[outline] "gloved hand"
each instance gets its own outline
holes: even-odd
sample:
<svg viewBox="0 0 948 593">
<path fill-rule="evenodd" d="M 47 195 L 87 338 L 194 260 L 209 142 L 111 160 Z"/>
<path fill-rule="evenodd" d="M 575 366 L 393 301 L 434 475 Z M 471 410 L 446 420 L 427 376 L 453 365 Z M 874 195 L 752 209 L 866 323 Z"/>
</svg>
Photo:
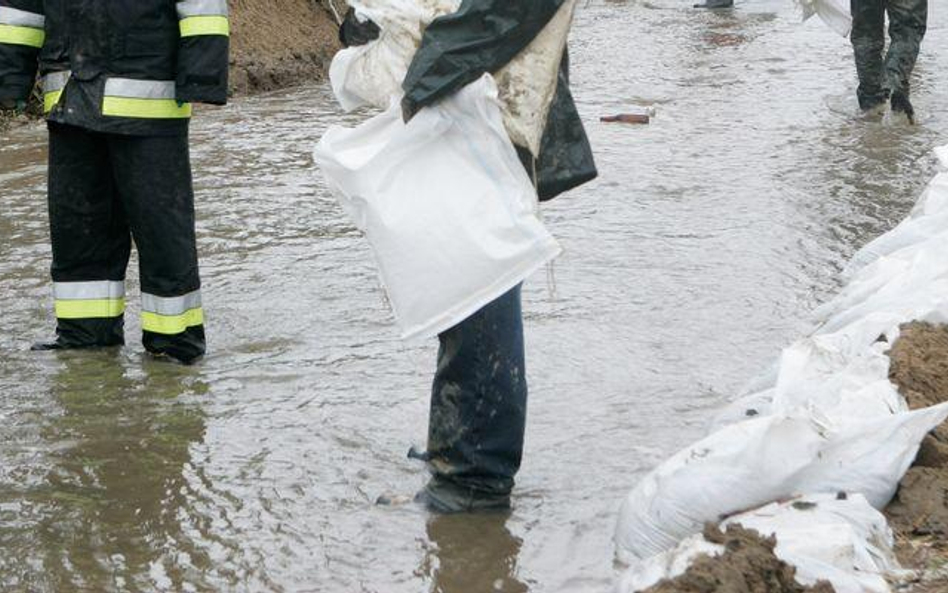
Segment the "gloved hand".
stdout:
<svg viewBox="0 0 948 593">
<path fill-rule="evenodd" d="M 5 99 L 0 100 L 0 110 L 12 111 L 17 114 L 23 113 L 26 109 L 27 104 L 25 100 Z"/>
<path fill-rule="evenodd" d="M 378 38 L 380 33 L 380 29 L 375 23 L 370 20 L 360 22 L 355 13 L 354 9 L 350 8 L 346 14 L 342 24 L 339 29 L 339 39 L 344 47 L 348 47 L 364 45 Z"/>
<path fill-rule="evenodd" d="M 404 97 L 401 102 L 401 105 L 403 120 L 406 124 L 414 117 L 421 108 L 411 101 L 406 97 Z"/>
</svg>

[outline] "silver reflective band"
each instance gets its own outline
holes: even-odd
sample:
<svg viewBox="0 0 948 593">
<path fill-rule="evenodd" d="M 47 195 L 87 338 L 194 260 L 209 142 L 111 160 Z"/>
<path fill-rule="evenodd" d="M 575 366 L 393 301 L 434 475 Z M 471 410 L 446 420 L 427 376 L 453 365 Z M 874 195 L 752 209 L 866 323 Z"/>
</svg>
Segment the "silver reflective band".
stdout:
<svg viewBox="0 0 948 593">
<path fill-rule="evenodd" d="M 201 307 L 202 303 L 200 289 L 179 297 L 160 297 L 146 293 L 142 293 L 142 311 L 156 314 L 164 316 L 176 316 Z"/>
<path fill-rule="evenodd" d="M 45 18 L 43 15 L 7 7 L 0 7 L 0 25 L 5 25 L 27 27 L 39 29 L 44 29 L 45 25 Z"/>
<path fill-rule="evenodd" d="M 118 78 L 109 78 L 105 85 L 105 97 L 118 97 L 142 99 L 175 99 L 176 90 L 174 81 L 152 81 Z"/>
<path fill-rule="evenodd" d="M 99 300 L 124 298 L 125 294 L 124 282 L 115 281 L 92 281 L 88 282 L 53 282 L 54 299 L 59 300 Z"/>
<path fill-rule="evenodd" d="M 180 19 L 196 16 L 228 16 L 228 6 L 226 0 L 185 0 L 177 3 L 177 12 Z"/>
<path fill-rule="evenodd" d="M 41 81 L 41 86 L 44 93 L 49 93 L 63 90 L 71 76 L 71 71 L 63 71 L 48 74 L 43 77 Z"/>
</svg>

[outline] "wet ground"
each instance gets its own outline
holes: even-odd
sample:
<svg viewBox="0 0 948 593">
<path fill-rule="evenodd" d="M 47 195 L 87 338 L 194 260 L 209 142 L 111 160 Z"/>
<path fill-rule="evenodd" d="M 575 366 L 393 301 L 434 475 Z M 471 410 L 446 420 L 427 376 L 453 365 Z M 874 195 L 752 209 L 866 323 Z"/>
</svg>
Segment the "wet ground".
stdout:
<svg viewBox="0 0 948 593">
<path fill-rule="evenodd" d="M 139 347 L 135 280 L 130 281 L 129 346 L 119 352 L 29 354 L 28 343 L 51 332 L 42 126 L 9 132 L 0 146 L 0 582 L 3 591 L 126 591 L 511 592 L 608 591 L 614 577 L 611 537 L 619 500 L 644 471 L 701 434 L 712 412 L 773 361 L 780 348 L 807 330 L 807 313 L 837 288 L 837 272 L 852 251 L 901 220 L 936 168 L 928 149 L 946 140 L 948 67 L 948 13 L 936 9 L 917 70 L 915 97 L 923 121 L 918 127 L 854 119 L 854 70 L 848 43 L 816 20 L 800 26 L 789 1 L 740 2 L 734 11 L 696 12 L 683 0 L 636 2 L 592 0 L 581 8 L 573 40 L 574 88 L 601 166 L 601 179 L 545 207 L 545 219 L 566 248 L 552 279 L 540 273 L 525 288 L 531 403 L 526 458 L 510 515 L 435 518 L 413 507 L 379 508 L 372 503 L 381 492 L 412 493 L 424 483 L 424 469 L 404 457 L 410 445 L 424 440 L 435 343 L 398 341 L 367 248 L 312 169 L 310 151 L 326 126 L 362 118 L 339 115 L 325 86 L 238 101 L 222 111 L 202 110 L 193 127 L 200 242 L 211 353 L 201 365 L 185 369 L 144 358 Z M 656 103 L 659 115 L 646 127 L 597 122 L 639 103 Z"/>
</svg>

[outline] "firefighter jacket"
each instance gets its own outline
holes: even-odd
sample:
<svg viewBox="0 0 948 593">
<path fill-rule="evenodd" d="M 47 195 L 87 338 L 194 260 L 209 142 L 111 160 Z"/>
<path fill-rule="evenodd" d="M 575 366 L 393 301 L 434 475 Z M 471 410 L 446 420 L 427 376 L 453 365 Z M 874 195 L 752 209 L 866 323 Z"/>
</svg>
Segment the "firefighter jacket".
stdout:
<svg viewBox="0 0 948 593">
<path fill-rule="evenodd" d="M 99 132 L 135 135 L 173 135 L 186 133 L 193 101 L 221 105 L 226 103 L 229 42 L 228 0 L 0 0 L 0 99 L 27 99 L 33 87 L 38 67 L 44 107 L 49 120 Z"/>
</svg>

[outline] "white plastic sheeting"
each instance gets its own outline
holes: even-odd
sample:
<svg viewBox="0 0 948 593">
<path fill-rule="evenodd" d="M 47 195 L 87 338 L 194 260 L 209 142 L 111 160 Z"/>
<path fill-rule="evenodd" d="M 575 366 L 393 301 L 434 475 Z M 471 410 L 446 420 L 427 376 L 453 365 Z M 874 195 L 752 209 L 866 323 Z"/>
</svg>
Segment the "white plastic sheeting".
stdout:
<svg viewBox="0 0 948 593">
<path fill-rule="evenodd" d="M 756 531 L 765 537 L 776 536 L 775 555 L 797 568 L 796 580 L 805 585 L 812 585 L 821 580 L 829 580 L 837 593 L 887 593 L 890 589 L 884 576 L 900 569 L 893 551 L 893 537 L 884 517 L 859 494 L 843 498 L 830 494 L 801 497 L 792 501 L 776 503 L 732 517 L 723 522 L 722 529 L 735 523 Z M 686 539 L 673 549 L 634 564 L 624 574 L 617 589 L 619 593 L 630 593 L 648 588 L 665 578 L 673 578 L 683 573 L 699 555 L 718 556 L 724 551 L 722 546 L 708 542 L 699 534 Z"/>
<path fill-rule="evenodd" d="M 393 310 L 404 337 L 431 336 L 452 327 L 509 290 L 560 253 L 560 247 L 536 217 L 537 194 L 503 128 L 496 86 L 491 75 L 487 75 L 434 107 L 420 111 L 406 126 L 397 101 L 386 111 L 354 129 L 331 127 L 320 141 L 313 155 L 327 182 L 372 247 Z"/>
<path fill-rule="evenodd" d="M 852 20 L 849 0 L 794 0 L 802 13 L 804 22 L 816 14 L 833 30 L 844 37 L 848 37 L 852 28 Z"/>
<path fill-rule="evenodd" d="M 367 105 L 382 109 L 402 96 L 401 84 L 420 44 L 425 29 L 436 17 L 455 12 L 460 5 L 460 0 L 349 0 L 359 16 L 370 19 L 378 25 L 381 31 L 378 39 L 363 46 L 347 48 L 337 53 L 330 66 L 329 77 L 335 95 L 344 109 L 351 110 Z M 501 100 L 504 125 L 514 143 L 529 149 L 534 156 L 538 154 L 550 107 L 556 90 L 558 73 L 578 0 L 565 0 L 560 10 L 528 47 L 495 75 Z"/>
<path fill-rule="evenodd" d="M 682 539 L 699 532 L 704 523 L 794 496 L 842 491 L 861 494 L 878 510 L 889 502 L 925 435 L 948 418 L 948 404 L 912 411 L 888 379 L 889 361 L 886 352 L 898 337 L 899 325 L 913 320 L 948 323 L 948 224 L 948 173 L 941 172 L 932 181 L 908 219 L 858 252 L 845 274 L 849 282 L 836 298 L 818 309 L 819 326 L 815 333 L 784 350 L 771 381 L 730 407 L 718 418 L 718 431 L 682 451 L 648 474 L 630 493 L 622 506 L 615 536 L 619 558 L 636 563 L 657 554 L 668 554 Z M 935 151 L 943 166 L 948 168 L 948 146 Z M 812 521 L 799 528 L 822 529 L 816 514 Z M 888 591 L 867 586 L 857 591 Z"/>
</svg>

